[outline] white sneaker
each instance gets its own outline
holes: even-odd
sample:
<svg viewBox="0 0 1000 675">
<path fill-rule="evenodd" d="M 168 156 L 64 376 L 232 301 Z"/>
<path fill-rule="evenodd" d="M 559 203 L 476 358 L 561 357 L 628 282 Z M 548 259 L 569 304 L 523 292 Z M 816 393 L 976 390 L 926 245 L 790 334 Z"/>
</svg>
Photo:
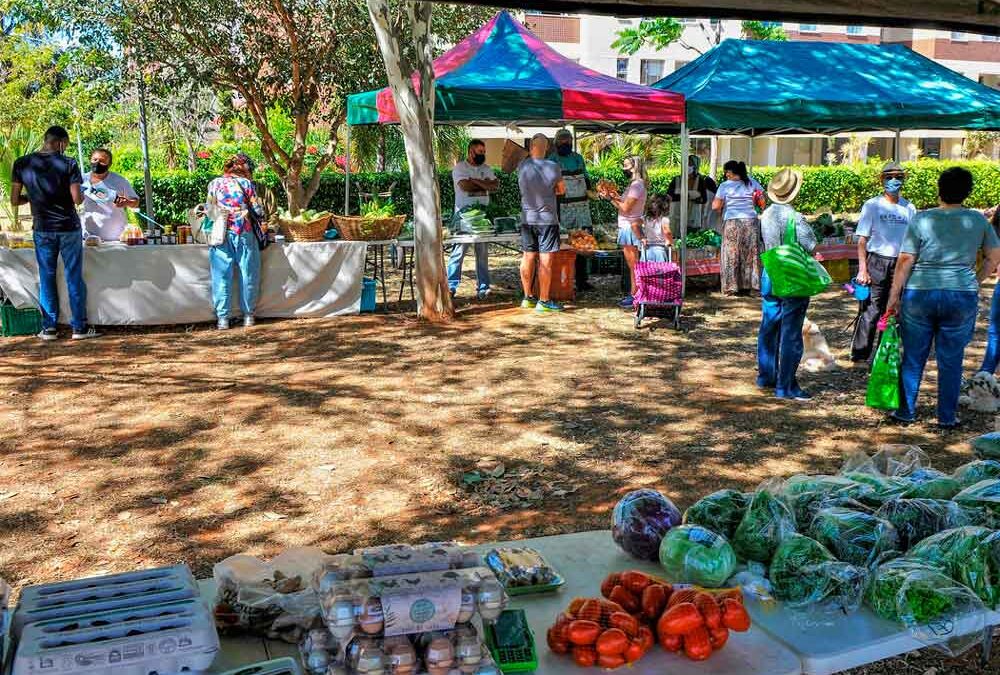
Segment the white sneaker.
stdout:
<svg viewBox="0 0 1000 675">
<path fill-rule="evenodd" d="M 56 329 L 52 328 L 44 329 L 36 335 L 38 338 L 44 341 L 53 341 L 58 340 L 58 335 Z"/>
<path fill-rule="evenodd" d="M 101 337 L 101 333 L 97 332 L 93 327 L 89 327 L 86 332 L 80 333 L 73 331 L 71 338 L 73 340 L 86 340 Z"/>
</svg>

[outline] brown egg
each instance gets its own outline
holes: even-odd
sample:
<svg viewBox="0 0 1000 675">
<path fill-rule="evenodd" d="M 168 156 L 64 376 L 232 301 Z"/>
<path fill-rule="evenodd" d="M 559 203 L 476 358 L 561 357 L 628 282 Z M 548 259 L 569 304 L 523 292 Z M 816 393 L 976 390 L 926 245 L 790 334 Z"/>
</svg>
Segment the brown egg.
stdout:
<svg viewBox="0 0 1000 675">
<path fill-rule="evenodd" d="M 359 618 L 359 623 L 362 630 L 369 635 L 377 635 L 383 632 L 384 626 L 384 617 L 382 605 L 380 599 L 376 597 L 370 597 L 365 602 L 362 608 Z"/>
<path fill-rule="evenodd" d="M 454 647 L 452 643 L 449 639 L 442 637 L 438 637 L 433 639 L 428 646 L 425 658 L 430 675 L 447 675 L 447 672 L 454 663 Z M 435 672 L 431 669 L 439 669 L 440 672 Z"/>
</svg>

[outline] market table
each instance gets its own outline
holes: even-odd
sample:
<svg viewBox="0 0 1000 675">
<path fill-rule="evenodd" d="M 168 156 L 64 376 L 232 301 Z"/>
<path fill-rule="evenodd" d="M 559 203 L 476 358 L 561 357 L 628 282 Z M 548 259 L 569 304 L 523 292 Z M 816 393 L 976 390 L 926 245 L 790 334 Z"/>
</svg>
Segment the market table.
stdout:
<svg viewBox="0 0 1000 675">
<path fill-rule="evenodd" d="M 593 531 L 523 540 L 486 544 L 474 547 L 482 553 L 499 546 L 527 546 L 537 549 L 567 580 L 561 592 L 512 598 L 510 607 L 523 609 L 534 633 L 539 660 L 538 675 L 578 675 L 589 672 L 603 672 L 596 668 L 584 669 L 577 667 L 569 656 L 559 656 L 549 651 L 546 644 L 546 631 L 560 612 L 577 596 L 600 596 L 600 583 L 609 572 L 637 568 L 654 574 L 660 570 L 657 564 L 638 562 L 623 553 L 612 543 L 610 531 Z M 789 649 L 756 626 L 745 633 L 733 633 L 725 647 L 705 662 L 694 662 L 681 655 L 667 653 L 657 646 L 637 663 L 620 671 L 629 675 L 724 675 L 796 675 L 801 673 L 800 661 Z M 212 672 L 220 672 L 267 658 L 298 655 L 295 646 L 271 641 L 223 638 L 221 653 L 212 667 Z M 207 579 L 202 586 L 203 595 L 207 598 L 214 596 L 214 583 Z"/>
<path fill-rule="evenodd" d="M 844 260 L 857 260 L 857 244 L 837 244 L 820 244 L 814 251 L 816 258 L 821 262 Z M 687 277 L 698 276 L 716 275 L 720 273 L 720 259 L 718 255 L 713 257 L 699 258 L 689 257 L 686 264 L 686 273 Z"/>
<path fill-rule="evenodd" d="M 132 246 L 112 243 L 84 249 L 84 277 L 88 290 L 88 318 L 94 325 L 156 325 L 206 322 L 214 320 L 208 245 Z M 359 313 L 363 272 L 367 247 L 365 242 L 332 241 L 274 244 L 262 252 L 260 294 L 256 313 L 257 317 L 324 317 Z M 18 308 L 38 307 L 38 276 L 34 248 L 0 249 L 0 290 Z M 60 262 L 58 277 L 61 321 L 69 320 L 68 298 Z M 234 284 L 233 315 L 238 315 L 238 284 Z"/>
</svg>

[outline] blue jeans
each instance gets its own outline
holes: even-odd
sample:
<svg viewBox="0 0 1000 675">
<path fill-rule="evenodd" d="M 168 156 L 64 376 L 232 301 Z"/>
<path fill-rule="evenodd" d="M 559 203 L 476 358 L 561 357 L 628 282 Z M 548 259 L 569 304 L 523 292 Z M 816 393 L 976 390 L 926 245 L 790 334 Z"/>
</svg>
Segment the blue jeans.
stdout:
<svg viewBox="0 0 1000 675">
<path fill-rule="evenodd" d="M 995 374 L 999 362 L 1000 364 L 1000 282 L 995 287 L 992 300 L 988 333 L 987 346 L 983 362 L 979 370 L 981 372 L 987 372 L 991 374 Z"/>
<path fill-rule="evenodd" d="M 244 316 L 254 315 L 259 289 L 260 265 L 260 253 L 256 239 L 252 231 L 247 231 L 239 234 L 229 231 L 223 244 L 211 247 L 209 253 L 212 282 L 213 303 L 217 317 L 221 319 L 228 318 L 231 306 L 231 293 L 234 265 L 238 267 L 241 281 L 240 292 L 240 305 Z"/>
<path fill-rule="evenodd" d="M 804 351 L 802 329 L 810 298 L 779 298 L 771 294 L 772 286 L 767 273 L 763 272 L 761 277 L 762 317 L 758 338 L 758 372 L 757 385 L 764 387 L 775 387 L 775 394 L 780 397 L 796 395 L 801 391 L 796 378 L 796 373 Z"/>
<path fill-rule="evenodd" d="M 490 289 L 490 277 L 488 261 L 488 244 L 484 243 L 456 245 L 452 251 L 447 266 L 447 277 L 450 290 L 455 291 L 460 286 L 464 258 L 469 248 L 475 246 L 477 290 L 481 292 Z"/>
<path fill-rule="evenodd" d="M 39 297 L 41 308 L 43 329 L 56 328 L 59 315 L 59 302 L 57 280 L 58 257 L 62 256 L 65 280 L 68 292 L 72 318 L 71 325 L 74 332 L 79 333 L 85 332 L 87 328 L 87 295 L 82 272 L 83 244 L 82 233 L 78 230 L 70 232 L 55 232 L 35 231 L 33 236 L 39 273 L 40 291 Z"/>
<path fill-rule="evenodd" d="M 901 404 L 895 416 L 906 421 L 914 421 L 919 388 L 933 341 L 938 371 L 938 423 L 944 425 L 954 425 L 960 393 L 964 352 L 973 335 L 978 308 L 978 293 L 970 291 L 928 290 L 906 290 L 902 296 L 900 323 L 903 353 L 901 367 Z"/>
</svg>

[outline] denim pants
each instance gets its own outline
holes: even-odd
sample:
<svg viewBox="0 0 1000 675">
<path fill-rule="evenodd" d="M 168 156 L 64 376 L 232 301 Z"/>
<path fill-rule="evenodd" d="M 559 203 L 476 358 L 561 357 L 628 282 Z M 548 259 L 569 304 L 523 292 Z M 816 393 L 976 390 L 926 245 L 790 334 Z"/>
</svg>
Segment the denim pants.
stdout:
<svg viewBox="0 0 1000 675">
<path fill-rule="evenodd" d="M 488 259 L 488 244 L 484 243 L 473 244 L 456 245 L 452 251 L 447 266 L 447 276 L 449 289 L 453 291 L 460 285 L 464 258 L 469 248 L 475 246 L 477 288 L 479 292 L 490 289 L 490 277 Z"/>
<path fill-rule="evenodd" d="M 987 372 L 991 374 L 995 374 L 997 366 L 1000 361 L 1000 291 L 1000 283 L 998 283 L 994 290 L 991 307 L 986 351 L 983 362 L 979 370 L 981 372 Z"/>
<path fill-rule="evenodd" d="M 901 367 L 901 405 L 895 416 L 908 422 L 915 419 L 918 393 L 923 373 L 933 341 L 938 371 L 938 423 L 944 425 L 954 425 L 960 393 L 964 352 L 973 335 L 978 308 L 978 293 L 970 291 L 934 290 L 905 290 L 901 302 L 901 340 L 903 351 Z"/>
<path fill-rule="evenodd" d="M 240 305 L 244 316 L 249 316 L 254 314 L 259 291 L 260 271 L 260 253 L 256 239 L 252 231 L 246 231 L 238 235 L 230 229 L 223 244 L 210 247 L 209 254 L 212 282 L 213 303 L 217 317 L 221 319 L 228 318 L 231 306 L 231 294 L 234 266 L 238 267 L 241 282 L 240 289 Z"/>
<path fill-rule="evenodd" d="M 764 387 L 774 386 L 776 396 L 795 396 L 800 390 L 796 377 L 797 369 L 801 361 L 804 349 L 802 331 L 809 298 L 779 298 L 771 294 L 772 286 L 767 272 L 761 274 L 762 317 L 758 338 L 758 385 Z"/>
<path fill-rule="evenodd" d="M 71 322 L 72 330 L 76 333 L 84 333 L 87 328 L 87 295 L 83 277 L 83 243 L 81 231 L 77 230 L 70 232 L 55 232 L 35 231 L 33 236 L 38 267 L 40 287 L 39 297 L 41 308 L 43 329 L 56 328 L 59 315 L 59 302 L 57 280 L 58 259 L 61 255 L 63 262 L 65 282 L 67 287 L 72 318 Z"/>
</svg>

